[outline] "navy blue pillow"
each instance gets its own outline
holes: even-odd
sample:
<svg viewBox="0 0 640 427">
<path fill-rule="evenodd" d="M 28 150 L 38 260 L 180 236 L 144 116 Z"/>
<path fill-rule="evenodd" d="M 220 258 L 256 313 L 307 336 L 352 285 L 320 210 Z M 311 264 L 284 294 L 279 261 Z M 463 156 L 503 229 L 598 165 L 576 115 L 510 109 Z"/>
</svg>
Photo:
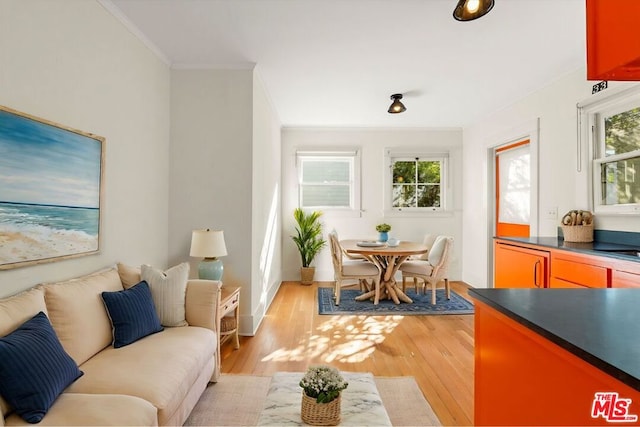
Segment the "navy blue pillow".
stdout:
<svg viewBox="0 0 640 427">
<path fill-rule="evenodd" d="M 122 291 L 108 292 L 102 292 L 102 298 L 104 302 L 113 327 L 113 344 L 114 348 L 123 347 L 151 334 L 159 332 L 163 330 L 154 305 L 150 289 L 146 281 L 142 281 L 130 288 Z"/>
<path fill-rule="evenodd" d="M 79 369 L 75 362 L 64 350 L 47 317 L 42 311 L 36 315 L 10 334 L 0 339 L 0 394 L 23 419 L 30 423 L 37 423 L 41 421 L 55 400 L 63 390 L 83 374 Z"/>
</svg>

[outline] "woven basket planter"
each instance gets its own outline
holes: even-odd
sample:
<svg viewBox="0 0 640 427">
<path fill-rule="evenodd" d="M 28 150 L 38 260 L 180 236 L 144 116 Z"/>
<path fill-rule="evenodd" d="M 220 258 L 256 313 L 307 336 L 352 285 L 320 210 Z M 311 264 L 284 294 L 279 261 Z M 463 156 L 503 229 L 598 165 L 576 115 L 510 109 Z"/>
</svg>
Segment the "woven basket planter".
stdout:
<svg viewBox="0 0 640 427">
<path fill-rule="evenodd" d="M 315 267 L 301 267 L 301 284 L 306 286 L 314 284 L 313 283 L 313 281 L 315 273 Z"/>
<path fill-rule="evenodd" d="M 572 226 L 562 225 L 563 234 L 565 242 L 593 242 L 594 228 L 592 223 L 588 225 L 580 225 Z"/>
<path fill-rule="evenodd" d="M 322 426 L 334 426 L 338 425 L 340 421 L 341 405 L 341 395 L 332 401 L 327 403 L 317 403 L 315 398 L 307 396 L 303 390 L 302 394 L 301 415 L 302 420 L 309 425 Z"/>
</svg>

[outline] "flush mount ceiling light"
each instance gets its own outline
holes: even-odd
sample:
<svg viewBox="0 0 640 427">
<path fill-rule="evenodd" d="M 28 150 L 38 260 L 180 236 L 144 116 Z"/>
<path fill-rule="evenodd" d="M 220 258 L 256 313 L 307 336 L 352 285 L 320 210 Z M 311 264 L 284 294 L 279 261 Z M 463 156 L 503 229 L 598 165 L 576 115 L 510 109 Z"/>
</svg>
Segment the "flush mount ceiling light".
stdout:
<svg viewBox="0 0 640 427">
<path fill-rule="evenodd" d="M 394 114 L 399 113 L 406 111 L 406 107 L 404 106 L 400 100 L 403 98 L 403 94 L 394 94 L 389 98 L 393 101 L 388 110 L 388 113 Z"/>
<path fill-rule="evenodd" d="M 453 13 L 454 18 L 459 21 L 470 21 L 481 17 L 488 13 L 494 7 L 494 0 L 459 0 L 457 5 Z"/>
</svg>

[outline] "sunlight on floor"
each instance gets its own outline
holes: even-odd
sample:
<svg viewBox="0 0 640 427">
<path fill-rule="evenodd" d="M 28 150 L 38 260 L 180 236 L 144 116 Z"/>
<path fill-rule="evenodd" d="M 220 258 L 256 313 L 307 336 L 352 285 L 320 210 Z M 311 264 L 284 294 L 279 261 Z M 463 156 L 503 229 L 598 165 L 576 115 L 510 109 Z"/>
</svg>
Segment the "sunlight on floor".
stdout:
<svg viewBox="0 0 640 427">
<path fill-rule="evenodd" d="M 274 361 L 278 362 L 293 361 L 301 361 L 310 358 L 318 358 L 327 364 L 335 361 L 345 363 L 358 363 L 370 356 L 376 349 L 376 345 L 382 343 L 388 334 L 392 333 L 395 328 L 403 318 L 403 316 L 332 316 L 328 321 L 324 322 L 316 328 L 316 333 L 301 340 L 295 348 L 281 348 L 264 357 L 261 361 Z"/>
</svg>

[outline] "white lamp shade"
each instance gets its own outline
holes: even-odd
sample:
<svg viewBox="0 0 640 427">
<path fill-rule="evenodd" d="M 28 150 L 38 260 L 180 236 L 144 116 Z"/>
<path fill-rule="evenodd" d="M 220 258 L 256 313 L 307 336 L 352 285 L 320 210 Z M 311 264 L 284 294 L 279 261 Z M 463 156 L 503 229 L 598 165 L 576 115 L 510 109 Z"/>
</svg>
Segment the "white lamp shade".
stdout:
<svg viewBox="0 0 640 427">
<path fill-rule="evenodd" d="M 192 233 L 192 239 L 191 243 L 190 256 L 194 257 L 209 258 L 214 258 L 228 255 L 224 239 L 223 231 L 205 229 L 207 230 L 194 230 Z"/>
</svg>

